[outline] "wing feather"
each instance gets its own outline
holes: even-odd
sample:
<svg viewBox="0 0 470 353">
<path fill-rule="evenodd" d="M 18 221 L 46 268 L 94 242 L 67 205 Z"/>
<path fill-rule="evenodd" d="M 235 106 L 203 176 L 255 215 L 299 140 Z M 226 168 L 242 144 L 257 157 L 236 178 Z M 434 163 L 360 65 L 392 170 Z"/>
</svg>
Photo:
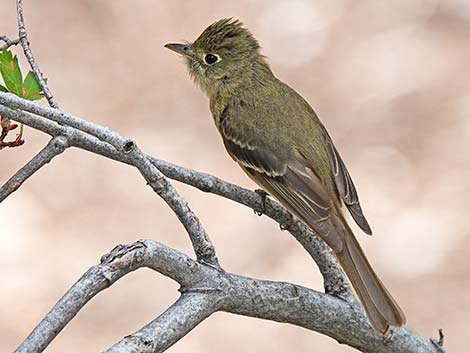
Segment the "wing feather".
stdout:
<svg viewBox="0 0 470 353">
<path fill-rule="evenodd" d="M 343 161 L 326 130 L 325 131 L 325 143 L 330 165 L 334 178 L 335 184 L 341 198 L 348 209 L 352 217 L 362 230 L 369 235 L 373 234 L 360 205 L 360 204 L 357 192 L 351 177 Z"/>
</svg>

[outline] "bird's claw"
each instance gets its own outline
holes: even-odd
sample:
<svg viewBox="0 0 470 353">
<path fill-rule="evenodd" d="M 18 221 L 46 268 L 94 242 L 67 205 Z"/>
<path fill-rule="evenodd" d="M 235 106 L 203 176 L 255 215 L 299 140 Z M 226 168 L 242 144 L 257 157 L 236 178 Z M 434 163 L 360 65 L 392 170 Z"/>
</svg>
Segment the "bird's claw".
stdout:
<svg viewBox="0 0 470 353">
<path fill-rule="evenodd" d="M 384 345 L 390 345 L 394 336 L 394 332 L 393 328 L 389 326 L 385 332 L 384 332 L 382 337 Z"/>
<path fill-rule="evenodd" d="M 268 193 L 265 191 L 261 189 L 256 189 L 255 192 L 260 196 L 261 200 L 261 207 L 257 209 L 254 209 L 254 213 L 259 216 L 262 216 L 265 212 L 266 208 L 266 204 Z"/>
<path fill-rule="evenodd" d="M 293 224 L 294 223 L 294 219 L 293 215 L 289 213 L 289 219 L 285 222 L 280 223 L 279 225 L 281 230 L 289 230 Z"/>
</svg>

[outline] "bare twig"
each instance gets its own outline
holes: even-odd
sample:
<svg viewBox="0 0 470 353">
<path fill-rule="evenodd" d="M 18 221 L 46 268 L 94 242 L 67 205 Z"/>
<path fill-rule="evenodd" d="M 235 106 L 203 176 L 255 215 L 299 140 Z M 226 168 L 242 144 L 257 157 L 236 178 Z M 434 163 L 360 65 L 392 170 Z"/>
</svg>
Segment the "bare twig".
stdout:
<svg viewBox="0 0 470 353">
<path fill-rule="evenodd" d="M 9 195 L 16 190 L 30 177 L 37 171 L 52 160 L 56 156 L 64 152 L 69 145 L 68 136 L 71 132 L 71 128 L 67 128 L 64 135 L 60 136 L 56 135 L 39 153 L 4 184 L 0 188 L 0 202 Z M 37 64 L 30 47 L 24 22 L 22 0 L 17 0 L 17 14 L 19 34 L 19 39 L 12 41 L 4 36 L 0 37 L 5 42 L 7 46 L 20 43 L 32 70 L 40 86 L 48 101 L 49 105 L 53 108 L 58 108 L 48 87 Z M 15 142 L 22 144 L 21 133 Z"/>
<path fill-rule="evenodd" d="M 68 141 L 61 136 L 57 136 L 50 140 L 50 141 L 42 150 L 3 185 L 0 188 L 0 202 L 13 192 L 17 190 L 23 183 L 26 180 L 43 166 L 51 161 L 53 157 L 63 152 L 68 146 Z"/>
<path fill-rule="evenodd" d="M 128 141 L 125 146 L 125 150 L 128 154 L 128 162 L 139 170 L 147 182 L 157 194 L 165 200 L 169 206 L 175 213 L 180 221 L 184 226 L 190 238 L 198 260 L 212 265 L 219 266 L 214 247 L 201 223 L 197 217 L 189 207 L 188 203 L 182 198 L 174 187 L 155 165 L 150 162 L 149 158 L 143 154 L 135 143 Z"/>
<path fill-rule="evenodd" d="M 0 47 L 0 51 L 6 49 L 10 48 L 12 46 L 19 44 L 20 40 L 18 39 L 16 39 L 12 40 L 8 38 L 8 37 L 4 35 L 0 35 L 0 41 L 2 41 L 6 44 Z"/>
<path fill-rule="evenodd" d="M 185 293 L 171 306 L 163 313 L 147 325 L 135 333 L 127 336 L 107 350 L 103 353 L 127 353 L 131 352 L 148 353 L 153 353 L 162 352 L 178 341 L 193 329 L 201 322 L 217 310 L 218 303 L 211 294 L 194 292 L 196 293 Z"/>
<path fill-rule="evenodd" d="M 49 104 L 53 108 L 59 108 L 55 101 L 51 92 L 48 87 L 38 66 L 29 45 L 26 28 L 24 23 L 23 8 L 22 0 L 17 0 L 17 15 L 19 34 L 19 41 L 23 49 L 24 53 L 39 84 Z"/>
</svg>

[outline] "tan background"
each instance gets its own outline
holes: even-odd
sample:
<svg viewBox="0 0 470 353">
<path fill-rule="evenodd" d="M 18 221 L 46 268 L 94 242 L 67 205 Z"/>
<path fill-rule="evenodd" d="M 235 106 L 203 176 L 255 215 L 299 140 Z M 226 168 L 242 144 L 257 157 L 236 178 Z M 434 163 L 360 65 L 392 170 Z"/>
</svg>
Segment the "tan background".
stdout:
<svg viewBox="0 0 470 353">
<path fill-rule="evenodd" d="M 227 157 L 208 112 L 207 100 L 188 79 L 182 60 L 163 48 L 165 42 L 194 39 L 210 22 L 230 15 L 241 19 L 259 39 L 275 73 L 299 91 L 313 105 L 329 129 L 356 182 L 364 208 L 375 234 L 372 238 L 357 233 L 372 262 L 407 314 L 409 326 L 424 336 L 435 336 L 439 327 L 445 328 L 449 352 L 466 352 L 466 337 L 470 331 L 470 289 L 469 260 L 470 242 L 468 220 L 470 188 L 470 0 L 419 0 L 213 1 L 87 0 L 73 1 L 45 0 L 25 2 L 25 14 L 33 51 L 62 109 L 112 128 L 137 140 L 146 153 L 224 178 L 250 188 L 256 188 Z M 0 352 L 12 351 L 66 290 L 89 267 L 117 243 L 127 243 L 143 237 L 157 239 L 192 255 L 188 237 L 167 207 L 148 188 L 135 170 L 78 150 L 68 150 L 0 205 Z M 290 281 L 321 290 L 319 271 L 299 245 L 268 218 L 255 216 L 251 210 L 182 185 L 177 185 L 210 232 L 222 264 L 228 271 L 260 278 Z M 51 345 L 47 352 L 97 352 L 147 323 L 177 298 L 177 284 L 151 271 L 142 270 L 127 277 L 89 303 Z M 219 313 L 208 319 L 172 348 L 169 352 L 353 352 L 328 338 L 297 327 Z M 4 181 L 45 144 L 48 137 L 27 128 L 24 147 L 0 152 L 0 182 Z M 16 20 L 14 0 L 0 1 L 0 32 L 15 38 Z"/>
</svg>

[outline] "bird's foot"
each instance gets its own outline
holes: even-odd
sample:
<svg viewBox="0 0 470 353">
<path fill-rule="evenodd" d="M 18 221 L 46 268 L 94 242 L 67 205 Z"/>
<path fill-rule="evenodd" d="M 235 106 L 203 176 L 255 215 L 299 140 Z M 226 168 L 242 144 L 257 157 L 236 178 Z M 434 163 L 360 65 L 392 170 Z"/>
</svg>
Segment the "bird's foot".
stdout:
<svg viewBox="0 0 470 353">
<path fill-rule="evenodd" d="M 268 193 L 265 191 L 261 189 L 256 189 L 255 192 L 259 195 L 261 199 L 260 203 L 261 205 L 258 209 L 254 209 L 254 213 L 258 215 L 258 216 L 262 216 L 265 212 L 266 208 L 266 204 Z"/>
<path fill-rule="evenodd" d="M 382 334 L 382 338 L 384 345 L 390 345 L 394 336 L 394 332 L 393 328 L 389 326 L 386 331 Z"/>
</svg>

